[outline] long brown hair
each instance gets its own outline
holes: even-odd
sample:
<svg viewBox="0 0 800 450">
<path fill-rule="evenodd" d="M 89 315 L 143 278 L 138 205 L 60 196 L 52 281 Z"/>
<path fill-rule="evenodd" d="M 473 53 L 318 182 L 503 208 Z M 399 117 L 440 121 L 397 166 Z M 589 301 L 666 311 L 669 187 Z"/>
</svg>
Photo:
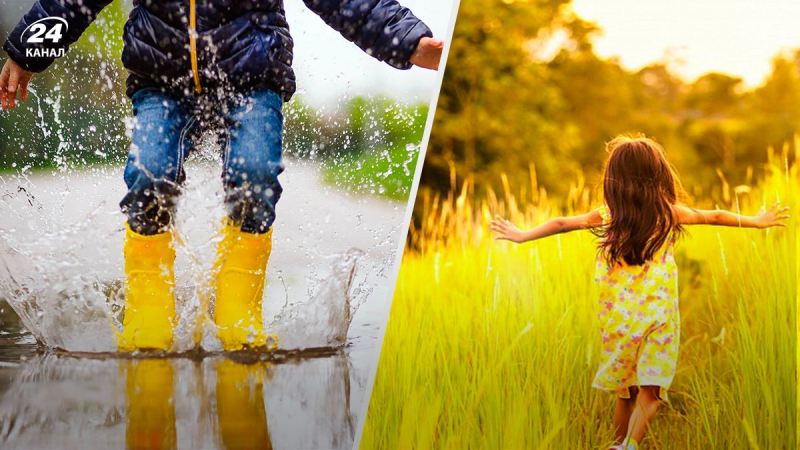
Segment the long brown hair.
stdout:
<svg viewBox="0 0 800 450">
<path fill-rule="evenodd" d="M 653 140 L 645 137 L 620 136 L 607 143 L 606 149 L 609 155 L 605 165 L 603 184 L 603 196 L 609 209 L 610 221 L 604 226 L 593 231 L 601 238 L 600 249 L 610 267 L 623 261 L 629 265 L 641 265 L 653 259 L 656 252 L 665 244 L 672 234 L 678 235 L 682 230 L 673 213 L 673 207 L 677 202 L 681 187 L 674 169 L 667 161 L 663 147 Z"/>
</svg>

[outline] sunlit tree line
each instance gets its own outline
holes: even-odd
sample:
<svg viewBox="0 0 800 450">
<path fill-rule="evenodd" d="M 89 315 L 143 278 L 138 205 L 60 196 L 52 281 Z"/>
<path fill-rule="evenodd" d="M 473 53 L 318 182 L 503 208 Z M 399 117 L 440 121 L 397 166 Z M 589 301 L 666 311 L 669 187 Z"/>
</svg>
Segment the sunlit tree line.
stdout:
<svg viewBox="0 0 800 450">
<path fill-rule="evenodd" d="M 633 72 L 623 69 L 617 61 L 601 59 L 594 53 L 591 38 L 599 29 L 575 16 L 569 8 L 569 0 L 513 1 L 473 0 L 462 2 L 422 179 L 422 189 L 445 193 L 452 187 L 452 173 L 457 173 L 456 184 L 471 176 L 477 189 L 488 187 L 502 190 L 501 173 L 507 174 L 511 186 L 529 186 L 531 163 L 542 186 L 555 195 L 566 195 L 573 180 L 582 175 L 594 182 L 605 157 L 604 143 L 619 133 L 642 132 L 661 140 L 681 174 L 691 197 L 716 197 L 721 172 L 731 185 L 756 182 L 770 146 L 779 148 L 800 129 L 800 50 L 775 56 L 771 74 L 762 86 L 748 90 L 740 78 L 714 72 L 687 83 L 669 71 L 669 61 Z"/>
</svg>

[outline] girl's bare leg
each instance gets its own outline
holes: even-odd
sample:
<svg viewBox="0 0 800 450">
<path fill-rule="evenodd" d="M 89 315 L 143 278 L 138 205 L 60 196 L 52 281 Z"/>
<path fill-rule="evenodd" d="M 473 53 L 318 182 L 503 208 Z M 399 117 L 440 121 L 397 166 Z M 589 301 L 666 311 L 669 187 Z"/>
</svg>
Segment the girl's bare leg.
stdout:
<svg viewBox="0 0 800 450">
<path fill-rule="evenodd" d="M 659 386 L 642 386 L 639 391 L 636 397 L 635 408 L 628 425 L 629 438 L 633 440 L 637 443 L 641 442 L 650 424 L 654 418 L 660 406 L 661 402 L 658 396 Z"/>
<path fill-rule="evenodd" d="M 617 397 L 614 413 L 613 424 L 615 432 L 615 444 L 621 444 L 624 440 L 628 432 L 628 426 L 635 407 L 638 389 L 635 387 L 630 387 L 630 398 L 626 399 Z"/>
</svg>

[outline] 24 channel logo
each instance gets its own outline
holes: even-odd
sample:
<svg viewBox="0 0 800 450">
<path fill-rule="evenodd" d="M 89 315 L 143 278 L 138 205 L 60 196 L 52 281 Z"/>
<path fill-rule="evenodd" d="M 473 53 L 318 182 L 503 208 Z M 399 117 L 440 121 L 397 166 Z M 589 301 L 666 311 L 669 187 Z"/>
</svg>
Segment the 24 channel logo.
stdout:
<svg viewBox="0 0 800 450">
<path fill-rule="evenodd" d="M 68 23 L 64 18 L 58 17 L 45 17 L 29 25 L 21 34 L 21 40 L 29 44 L 48 45 L 50 42 L 54 46 L 59 44 L 68 29 Z M 56 47 L 52 48 L 36 46 L 32 48 L 27 46 L 26 50 L 26 57 L 40 57 L 55 58 L 64 56 L 66 52 L 66 46 Z"/>
</svg>

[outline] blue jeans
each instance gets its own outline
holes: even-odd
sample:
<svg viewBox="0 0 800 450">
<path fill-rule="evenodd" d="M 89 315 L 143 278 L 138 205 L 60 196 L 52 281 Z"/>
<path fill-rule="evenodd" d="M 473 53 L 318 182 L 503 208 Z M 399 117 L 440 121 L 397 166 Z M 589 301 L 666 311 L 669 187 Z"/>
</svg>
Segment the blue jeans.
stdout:
<svg viewBox="0 0 800 450">
<path fill-rule="evenodd" d="M 283 101 L 280 95 L 270 90 L 263 90 L 237 95 L 232 98 L 216 99 L 212 97 L 186 98 L 174 97 L 157 88 L 146 88 L 138 91 L 132 96 L 134 123 L 132 144 L 123 176 L 129 190 L 120 204 L 132 230 L 140 234 L 151 235 L 162 232 L 170 225 L 177 197 L 185 176 L 183 164 L 195 137 L 206 128 L 214 129 L 223 149 L 223 179 L 228 216 L 247 233 L 266 233 L 275 221 L 275 207 L 283 191 L 277 177 L 285 169 L 282 160 Z"/>
</svg>

